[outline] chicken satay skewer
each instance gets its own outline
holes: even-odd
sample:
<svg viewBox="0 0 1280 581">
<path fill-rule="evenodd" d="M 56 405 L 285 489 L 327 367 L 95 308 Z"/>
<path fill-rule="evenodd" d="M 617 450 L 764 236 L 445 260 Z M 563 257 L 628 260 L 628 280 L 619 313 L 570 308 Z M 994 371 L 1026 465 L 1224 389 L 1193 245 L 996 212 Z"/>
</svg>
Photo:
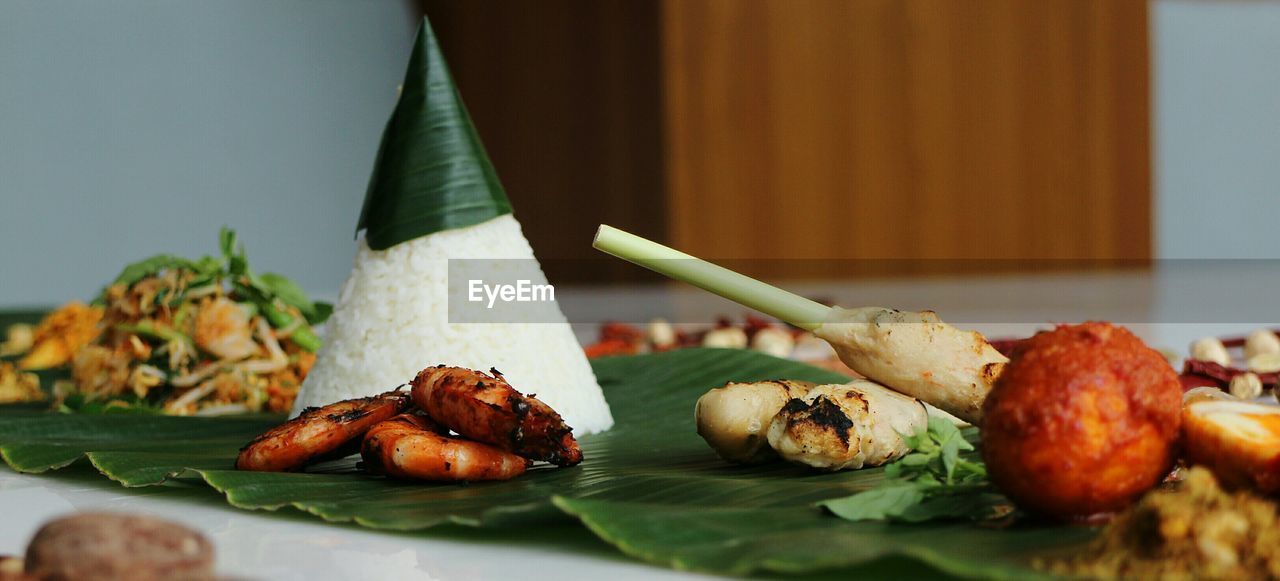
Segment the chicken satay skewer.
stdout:
<svg viewBox="0 0 1280 581">
<path fill-rule="evenodd" d="M 874 307 L 855 309 L 830 308 L 808 299 L 640 237 L 602 224 L 592 246 L 609 254 L 708 291 L 810 331 L 833 346 L 842 362 L 857 372 L 892 389 L 935 406 L 966 421 L 976 424 L 981 418 L 981 405 L 1007 360 L 977 332 L 963 331 L 944 323 L 931 311 L 910 312 Z"/>
</svg>

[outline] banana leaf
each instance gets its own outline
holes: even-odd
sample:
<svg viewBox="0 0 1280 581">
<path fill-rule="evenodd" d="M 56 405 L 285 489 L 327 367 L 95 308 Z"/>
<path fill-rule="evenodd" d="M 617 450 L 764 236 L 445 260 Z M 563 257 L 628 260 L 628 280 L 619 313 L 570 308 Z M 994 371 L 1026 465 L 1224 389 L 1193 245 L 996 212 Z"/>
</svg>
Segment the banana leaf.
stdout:
<svg viewBox="0 0 1280 581">
<path fill-rule="evenodd" d="M 474 225 L 511 212 L 510 204 L 454 84 L 429 22 L 424 18 L 416 38 L 399 100 L 383 134 L 357 228 L 366 230 L 366 242 L 375 250 L 382 250 L 403 242 L 440 231 Z"/>
<path fill-rule="evenodd" d="M 278 420 L 270 417 L 210 419 L 143 416 L 89 416 L 0 412 L 0 455 L 15 470 L 35 473 L 55 469 L 84 456 L 104 475 L 126 486 L 152 486 L 179 475 L 197 478 L 217 490 L 235 507 L 258 510 L 296 509 L 332 522 L 352 522 L 375 529 L 418 530 L 444 525 L 501 530 L 528 530 L 579 523 L 627 555 L 662 566 L 725 574 L 801 574 L 868 566 L 879 575 L 945 574 L 989 578 L 1027 578 L 1037 576 L 1030 559 L 1076 551 L 1096 533 L 1089 528 L 1023 524 L 1001 530 L 953 520 L 915 524 L 851 523 L 823 513 L 813 503 L 873 487 L 883 479 L 882 469 L 820 473 L 781 463 L 750 467 L 732 466 L 718 459 L 695 433 L 691 407 L 704 390 L 731 380 L 743 381 L 784 377 L 824 382 L 843 381 L 842 375 L 748 351 L 695 349 L 660 354 L 600 359 L 592 363 L 618 420 L 614 430 L 581 438 L 587 461 L 575 468 L 538 467 L 514 481 L 461 486 L 402 482 L 363 475 L 352 458 L 327 464 L 306 473 L 253 473 L 230 470 L 237 446 Z"/>
</svg>

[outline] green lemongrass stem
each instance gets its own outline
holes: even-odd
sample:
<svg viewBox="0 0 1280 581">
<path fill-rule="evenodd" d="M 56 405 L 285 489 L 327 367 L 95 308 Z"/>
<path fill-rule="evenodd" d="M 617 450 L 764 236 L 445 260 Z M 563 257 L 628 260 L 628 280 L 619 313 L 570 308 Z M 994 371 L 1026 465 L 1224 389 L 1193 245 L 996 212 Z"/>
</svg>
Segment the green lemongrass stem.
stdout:
<svg viewBox="0 0 1280 581">
<path fill-rule="evenodd" d="M 693 285 L 806 330 L 815 330 L 827 318 L 830 308 L 816 302 L 630 233 L 602 224 L 599 228 L 593 243 L 594 248 L 664 275 Z"/>
</svg>

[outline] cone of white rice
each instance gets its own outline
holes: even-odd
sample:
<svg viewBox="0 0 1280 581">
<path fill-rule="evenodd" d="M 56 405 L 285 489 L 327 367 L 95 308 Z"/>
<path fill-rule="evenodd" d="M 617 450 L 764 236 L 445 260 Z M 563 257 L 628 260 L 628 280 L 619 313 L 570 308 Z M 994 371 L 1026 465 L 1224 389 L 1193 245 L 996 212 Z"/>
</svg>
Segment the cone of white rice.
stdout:
<svg viewBox="0 0 1280 581">
<path fill-rule="evenodd" d="M 498 368 L 518 390 L 533 394 L 557 410 L 579 435 L 609 429 L 614 420 L 584 353 L 557 307 L 549 322 L 544 313 L 538 322 L 476 323 L 449 321 L 449 259 L 522 259 L 522 276 L 536 286 L 547 282 L 515 217 L 456 91 L 428 23 L 424 20 L 416 41 L 400 100 L 385 131 L 359 224 L 366 234 L 359 241 L 354 266 L 342 289 L 315 364 L 303 384 L 294 409 L 295 415 L 306 407 L 379 393 L 408 381 L 425 366 L 444 364 L 483 370 Z"/>
</svg>

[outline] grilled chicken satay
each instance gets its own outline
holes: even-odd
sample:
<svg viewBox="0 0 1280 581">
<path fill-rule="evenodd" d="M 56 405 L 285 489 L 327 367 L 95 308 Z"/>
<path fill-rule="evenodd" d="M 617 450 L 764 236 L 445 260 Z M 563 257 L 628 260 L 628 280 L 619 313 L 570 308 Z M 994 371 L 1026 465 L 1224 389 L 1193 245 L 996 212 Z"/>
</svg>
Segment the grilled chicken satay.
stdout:
<svg viewBox="0 0 1280 581">
<path fill-rule="evenodd" d="M 710 390 L 699 399 L 695 407 L 695 416 L 698 433 L 720 457 L 730 462 L 746 464 L 761 463 L 778 457 L 768 444 L 767 433 L 773 419 L 788 401 L 803 397 L 816 385 L 811 382 L 788 380 L 773 380 L 753 383 L 731 382 L 722 387 Z"/>
<path fill-rule="evenodd" d="M 1007 361 L 979 333 L 962 331 L 944 323 L 932 312 L 905 312 L 882 308 L 841 309 L 832 308 L 618 229 L 601 224 L 593 244 L 595 248 L 654 271 L 694 285 L 812 332 L 832 345 L 844 364 L 878 383 L 932 405 L 972 424 L 981 420 L 981 404 Z"/>
<path fill-rule="evenodd" d="M 841 361 L 860 374 L 878 383 L 928 403 L 967 422 L 976 424 L 981 418 L 982 403 L 1008 360 L 993 347 L 978 332 L 961 330 L 943 322 L 931 311 L 913 312 L 874 307 L 848 309 L 833 308 L 824 322 L 814 330 L 815 334 L 832 345 Z"/>
<path fill-rule="evenodd" d="M 532 395 L 525 396 L 510 386 L 497 370 L 491 370 L 493 376 L 468 369 L 442 366 L 424 368 L 412 382 L 413 401 L 434 420 L 464 437 L 493 445 L 526 458 L 548 462 L 561 466 L 571 466 L 582 462 L 582 452 L 572 434 L 572 429 L 566 425 L 558 413 Z"/>
<path fill-rule="evenodd" d="M 482 481 L 511 479 L 524 473 L 531 461 L 493 446 L 448 435 L 449 430 L 420 414 L 411 413 L 400 415 L 374 425 L 365 436 L 361 451 L 366 468 L 371 472 L 401 478 L 435 481 Z"/>
<path fill-rule="evenodd" d="M 919 401 L 867 380 L 856 380 L 847 384 L 824 385 L 813 388 L 801 399 L 791 399 L 774 418 L 768 429 L 768 442 L 784 459 L 826 470 L 856 469 L 866 466 L 879 466 L 899 458 L 911 451 L 900 434 L 914 434 L 927 428 L 928 414 L 924 405 Z"/>
<path fill-rule="evenodd" d="M 258 471 L 291 471 L 301 469 L 307 464 L 334 453 L 350 442 L 357 442 L 371 427 L 408 409 L 412 402 L 408 393 L 393 391 L 376 396 L 341 401 L 324 407 L 307 409 L 301 415 L 262 434 L 241 449 L 236 462 L 236 469 Z"/>
<path fill-rule="evenodd" d="M 1280 492 L 1280 407 L 1245 401 L 1213 388 L 1196 388 L 1184 394 L 1182 413 L 1182 427 L 1184 456 L 1188 462 L 1209 468 L 1223 484 L 1238 488 L 1250 488 L 1266 494 Z"/>
</svg>

